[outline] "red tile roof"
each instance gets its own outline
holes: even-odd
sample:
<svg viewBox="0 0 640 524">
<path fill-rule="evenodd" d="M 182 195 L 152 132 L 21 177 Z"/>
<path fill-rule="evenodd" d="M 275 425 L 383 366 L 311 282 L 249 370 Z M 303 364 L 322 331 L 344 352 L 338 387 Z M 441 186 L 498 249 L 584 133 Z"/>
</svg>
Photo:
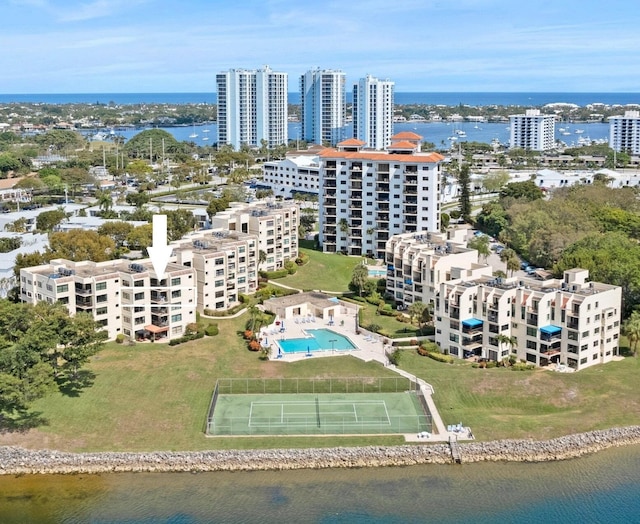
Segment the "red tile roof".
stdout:
<svg viewBox="0 0 640 524">
<path fill-rule="evenodd" d="M 415 150 L 417 146 L 416 145 L 415 143 L 411 142 L 404 140 L 406 141 L 400 141 L 394 142 L 387 148 L 391 150 L 404 149 L 402 150 L 408 149 Z"/>
<path fill-rule="evenodd" d="M 400 132 L 390 138 L 393 140 L 422 140 L 423 137 L 415 133 L 408 131 L 402 131 L 404 132 Z"/>
<path fill-rule="evenodd" d="M 366 144 L 367 143 L 356 138 L 350 138 L 345 140 L 338 143 L 337 145 L 341 147 L 348 146 L 361 146 Z"/>
</svg>

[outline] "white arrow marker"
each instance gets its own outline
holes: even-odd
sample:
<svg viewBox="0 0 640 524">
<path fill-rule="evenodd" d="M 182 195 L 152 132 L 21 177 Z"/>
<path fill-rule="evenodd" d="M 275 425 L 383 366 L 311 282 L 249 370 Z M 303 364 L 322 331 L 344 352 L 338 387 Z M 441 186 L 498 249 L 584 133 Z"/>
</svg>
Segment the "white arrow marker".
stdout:
<svg viewBox="0 0 640 524">
<path fill-rule="evenodd" d="M 172 247 L 167 245 L 167 215 L 161 214 L 155 214 L 152 220 L 152 247 L 148 248 L 149 255 L 155 272 L 158 279 L 163 279 L 165 270 L 172 252 Z"/>
</svg>

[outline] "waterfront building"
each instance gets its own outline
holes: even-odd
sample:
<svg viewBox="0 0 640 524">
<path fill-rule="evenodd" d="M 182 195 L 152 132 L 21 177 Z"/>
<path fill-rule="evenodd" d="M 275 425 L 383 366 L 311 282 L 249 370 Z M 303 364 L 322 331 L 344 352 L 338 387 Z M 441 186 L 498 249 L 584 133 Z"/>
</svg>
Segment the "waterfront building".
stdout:
<svg viewBox="0 0 640 524">
<path fill-rule="evenodd" d="M 459 230 L 457 238 L 445 233 L 422 231 L 415 233 L 406 233 L 392 236 L 386 243 L 385 252 L 385 259 L 387 271 L 386 284 L 387 293 L 393 296 L 397 305 L 405 308 L 416 302 L 427 304 L 433 302 L 442 282 L 458 277 L 463 270 L 465 277 L 476 276 L 492 276 L 492 266 L 478 263 L 478 251 L 465 247 L 466 230 Z"/>
<path fill-rule="evenodd" d="M 384 260 L 387 241 L 394 235 L 409 232 L 440 231 L 440 164 L 445 158 L 437 153 L 420 152 L 421 136 L 410 132 L 403 132 L 392 137 L 391 144 L 385 151 L 378 152 L 365 150 L 363 141 L 352 138 L 339 143 L 336 148 L 325 149 L 320 154 L 320 198 L 322 202 L 319 213 L 320 233 L 319 237 L 324 252 L 341 252 L 351 255 L 369 255 Z"/>
<path fill-rule="evenodd" d="M 218 145 L 231 145 L 237 150 L 243 145 L 259 148 L 264 140 L 270 148 L 287 143 L 288 115 L 287 95 L 288 79 L 287 73 L 273 71 L 267 65 L 263 69 L 255 70 L 233 69 L 216 75 L 218 105 Z"/>
<path fill-rule="evenodd" d="M 240 295 L 251 294 L 257 290 L 258 278 L 258 236 L 238 231 L 218 230 L 200 231 L 172 244 L 177 265 L 194 268 L 196 274 L 197 310 L 203 312 L 226 310 L 240 303 Z"/>
<path fill-rule="evenodd" d="M 259 255 L 263 251 L 265 260 L 258 266 L 261 271 L 273 271 L 284 267 L 284 263 L 290 260 L 295 260 L 298 256 L 299 204 L 292 202 L 256 201 L 249 203 L 232 203 L 230 208 L 224 211 L 216 213 L 211 220 L 213 229 L 234 232 L 248 233 L 256 236 L 258 240 L 257 249 Z"/>
<path fill-rule="evenodd" d="M 380 80 L 368 74 L 365 78 L 360 79 L 358 83 L 353 86 L 353 137 L 365 142 L 365 147 L 377 150 L 384 150 L 390 145 L 393 132 L 394 100 L 394 82 L 387 80 Z"/>
<path fill-rule="evenodd" d="M 115 339 L 119 333 L 133 339 L 170 340 L 184 335 L 187 325 L 195 322 L 196 298 L 195 269 L 172 263 L 168 263 L 163 279 L 158 279 L 150 260 L 140 260 L 133 263 L 123 260 L 115 260 L 97 263 L 89 261 L 76 262 L 63 259 L 54 259 L 48 264 L 20 269 L 20 300 L 32 304 L 42 301 L 53 303 L 58 301 L 66 305 L 71 315 L 81 312 L 90 314 L 108 334 L 109 339 Z"/>
<path fill-rule="evenodd" d="M 537 151 L 543 151 L 553 149 L 555 145 L 555 115 L 541 114 L 540 110 L 536 109 L 528 109 L 524 114 L 510 115 L 510 148 L 520 148 Z"/>
<path fill-rule="evenodd" d="M 343 139 L 344 128 L 346 124 L 346 93 L 345 88 L 346 76 L 344 72 L 335 70 L 312 69 L 301 76 L 300 81 L 302 139 L 308 142 L 323 145 L 335 145 Z"/>
<path fill-rule="evenodd" d="M 594 365 L 609 362 L 618 354 L 621 313 L 621 287 L 588 281 L 589 271 L 577 268 L 564 272 L 563 278 L 543 280 L 522 277 L 496 278 L 489 275 L 469 278 L 463 276 L 441 283 L 434 310 L 436 344 L 446 353 L 461 358 L 473 356 L 499 362 L 512 354 L 519 360 L 538 366 L 545 366 L 553 363 L 567 366 L 576 371 Z"/>
<path fill-rule="evenodd" d="M 312 146 L 308 151 L 298 151 L 287 153 L 285 159 L 265 162 L 261 165 L 263 177 L 261 184 L 270 188 L 277 197 L 290 198 L 297 194 L 318 196 L 319 188 L 319 173 L 320 167 L 318 155 L 323 148 L 322 146 Z"/>
<path fill-rule="evenodd" d="M 635 155 L 640 155 L 640 111 L 636 110 L 626 110 L 624 116 L 615 116 L 609 117 L 610 127 L 609 145 L 615 152 L 624 152 Z"/>
</svg>

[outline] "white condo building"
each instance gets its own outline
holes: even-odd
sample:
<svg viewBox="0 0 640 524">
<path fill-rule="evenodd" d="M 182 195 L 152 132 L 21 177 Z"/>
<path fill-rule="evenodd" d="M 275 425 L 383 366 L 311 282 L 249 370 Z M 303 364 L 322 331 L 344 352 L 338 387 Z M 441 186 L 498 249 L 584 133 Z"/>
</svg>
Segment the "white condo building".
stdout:
<svg viewBox="0 0 640 524">
<path fill-rule="evenodd" d="M 387 271 L 386 282 L 386 292 L 393 296 L 397 305 L 407 307 L 416 302 L 427 304 L 434 302 L 441 283 L 457 278 L 467 278 L 492 275 L 492 266 L 478 263 L 478 251 L 465 247 L 466 230 L 458 230 L 458 238 L 449 238 L 447 233 L 431 232 L 425 231 L 395 235 L 386 242 L 385 259 Z"/>
<path fill-rule="evenodd" d="M 443 352 L 461 358 L 475 356 L 498 362 L 513 354 L 518 359 L 537 366 L 545 366 L 552 363 L 565 365 L 577 371 L 593 365 L 609 362 L 618 354 L 621 312 L 621 287 L 588 281 L 588 269 L 566 270 L 562 279 L 537 280 L 532 278 L 513 277 L 507 279 L 484 276 L 470 278 L 463 276 L 441 283 L 435 306 L 434 316 L 436 329 L 435 340 Z"/>
<path fill-rule="evenodd" d="M 149 259 L 133 262 L 115 260 L 97 263 L 88 261 L 77 262 L 61 259 L 54 259 L 49 264 L 20 269 L 20 301 L 34 304 L 41 301 L 52 302 L 59 301 L 66 305 L 71 315 L 81 312 L 89 313 L 103 328 L 113 340 L 119 333 L 133 339 L 168 340 L 184 335 L 187 325 L 196 322 L 196 274 L 194 269 L 173 263 L 168 263 L 163 280 L 158 278 Z"/>
<path fill-rule="evenodd" d="M 510 148 L 521 148 L 536 151 L 543 151 L 553 149 L 555 145 L 555 115 L 541 114 L 539 109 L 528 109 L 524 114 L 514 115 L 510 115 Z"/>
<path fill-rule="evenodd" d="M 290 198 L 299 193 L 318 196 L 319 190 L 319 172 L 320 168 L 318 155 L 323 148 L 319 146 L 312 146 L 308 151 L 298 151 L 287 153 L 285 159 L 281 160 L 263 162 L 262 167 L 262 184 L 271 188 L 277 197 Z"/>
<path fill-rule="evenodd" d="M 394 82 L 387 80 L 380 80 L 368 74 L 365 78 L 360 79 L 358 83 L 353 86 L 353 137 L 365 142 L 365 147 L 377 150 L 383 150 L 390 145 L 393 132 L 394 100 Z"/>
<path fill-rule="evenodd" d="M 636 155 L 640 154 L 640 111 L 634 110 L 625 112 L 624 116 L 613 116 L 609 118 L 610 124 L 610 133 L 609 144 L 612 149 L 617 152 L 625 152 Z"/>
<path fill-rule="evenodd" d="M 308 142 L 323 145 L 334 145 L 342 140 L 346 123 L 346 93 L 345 89 L 346 75 L 343 71 L 313 69 L 301 76 L 300 81 L 302 139 Z"/>
<path fill-rule="evenodd" d="M 383 152 L 363 150 L 364 142 L 352 138 L 339 143 L 337 147 L 323 150 L 320 154 L 320 199 L 322 203 L 319 214 L 320 230 L 320 242 L 325 252 L 341 252 L 351 255 L 371 255 L 384 260 L 387 241 L 394 235 L 409 232 L 440 231 L 440 164 L 445 158 L 437 153 L 425 153 L 420 151 L 421 136 L 410 132 L 403 132 L 392 137 L 392 144 Z"/>
<path fill-rule="evenodd" d="M 263 69 L 255 70 L 233 69 L 216 75 L 218 105 L 218 145 L 230 144 L 237 150 L 244 144 L 253 147 L 259 147 L 264 139 L 270 148 L 287 143 L 288 107 L 287 91 L 288 87 L 288 73 L 274 72 L 266 65 Z"/>
<path fill-rule="evenodd" d="M 244 203 L 232 203 L 230 208 L 224 211 L 216 213 L 211 220 L 213 228 L 233 232 L 247 233 L 257 236 L 257 254 L 263 251 L 266 257 L 259 267 L 260 271 L 272 271 L 283 268 L 285 262 L 296 259 L 298 255 L 299 204 L 291 202 L 266 202 L 257 201 L 248 204 Z"/>
</svg>

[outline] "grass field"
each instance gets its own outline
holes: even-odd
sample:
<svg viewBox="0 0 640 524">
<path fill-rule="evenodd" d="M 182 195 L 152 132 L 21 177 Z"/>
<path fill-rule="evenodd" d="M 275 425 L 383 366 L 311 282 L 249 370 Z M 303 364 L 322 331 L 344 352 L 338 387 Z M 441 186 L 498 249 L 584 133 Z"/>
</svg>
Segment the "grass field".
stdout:
<svg viewBox="0 0 640 524">
<path fill-rule="evenodd" d="M 235 377 L 398 376 L 377 364 L 363 362 L 351 356 L 310 359 L 298 363 L 264 362 L 253 352 L 249 352 L 237 332 L 243 329 L 246 318 L 240 317 L 236 319 L 219 321 L 220 334 L 172 347 L 162 344 L 138 344 L 134 346 L 109 345 L 85 368 L 94 375 L 93 385 L 72 395 L 54 394 L 36 402 L 33 411 L 46 420 L 45 424 L 24 434 L 0 434 L 0 444 L 17 444 L 37 448 L 52 448 L 77 451 L 96 450 L 179 450 L 246 447 L 255 448 L 270 448 L 286 446 L 327 446 L 342 443 L 352 445 L 362 443 L 399 443 L 400 437 L 323 439 L 319 438 L 289 439 L 276 438 L 236 439 L 208 439 L 203 435 L 207 410 L 216 378 Z"/>
<path fill-rule="evenodd" d="M 476 437 L 484 440 L 504 438 L 530 438 L 540 439 L 596 429 L 640 424 L 640 395 L 637 384 L 640 373 L 640 359 L 633 357 L 569 374 L 557 373 L 540 369 L 532 371 L 512 371 L 507 368 L 481 369 L 460 361 L 452 365 L 437 362 L 408 349 L 402 351 L 400 367 L 423 378 L 433 385 L 435 390 L 434 400 L 446 425 L 461 422 L 472 427 Z"/>
<path fill-rule="evenodd" d="M 394 393 L 275 394 L 269 395 L 222 395 L 218 397 L 213 417 L 209 425 L 209 433 L 216 435 L 258 435 L 371 434 L 410 433 L 432 431 L 415 393 L 399 392 Z"/>
<path fill-rule="evenodd" d="M 296 274 L 287 277 L 278 281 L 289 286 L 305 290 L 320 289 L 326 291 L 342 292 L 347 290 L 352 277 L 353 269 L 362 259 L 358 257 L 350 257 L 339 254 L 325 253 L 305 248 L 300 248 L 300 251 L 310 256 L 310 260 L 308 264 L 299 268 Z"/>
</svg>

